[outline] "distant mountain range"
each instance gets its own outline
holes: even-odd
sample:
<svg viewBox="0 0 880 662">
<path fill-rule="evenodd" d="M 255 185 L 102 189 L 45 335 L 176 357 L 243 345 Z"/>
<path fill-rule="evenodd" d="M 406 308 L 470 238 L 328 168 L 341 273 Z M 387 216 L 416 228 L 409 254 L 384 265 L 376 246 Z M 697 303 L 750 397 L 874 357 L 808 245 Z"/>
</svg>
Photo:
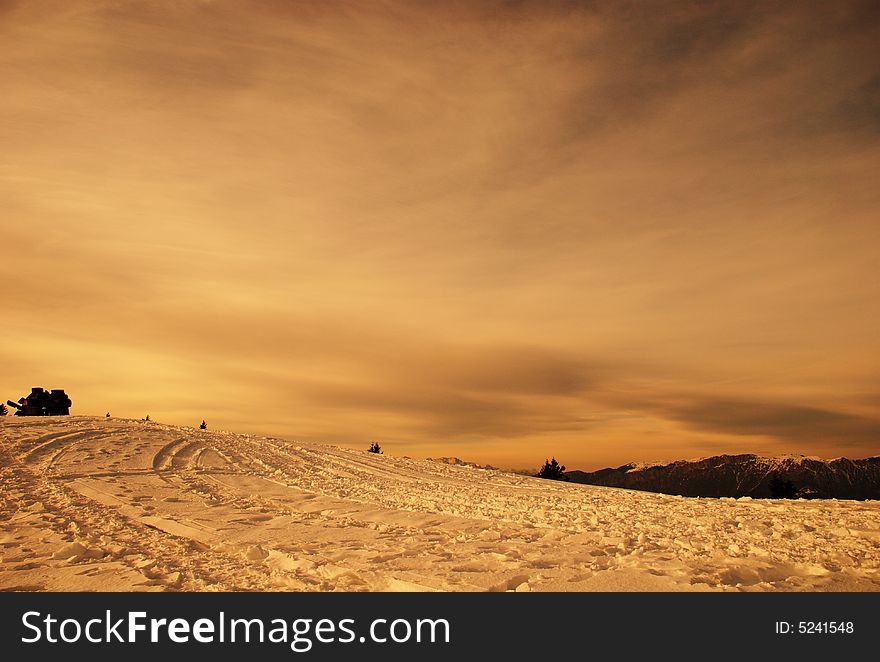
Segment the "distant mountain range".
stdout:
<svg viewBox="0 0 880 662">
<path fill-rule="evenodd" d="M 498 470 L 498 468 L 491 465 L 482 465 L 472 462 L 464 461 L 457 457 L 441 457 L 439 458 L 426 458 L 429 461 L 452 465 L 461 466 L 491 470 Z"/>
<path fill-rule="evenodd" d="M 800 498 L 880 499 L 880 456 L 856 460 L 842 458 L 830 460 L 801 456 L 787 456 L 771 458 L 745 454 L 741 455 L 722 455 L 696 460 L 678 461 L 667 464 L 645 465 L 631 464 L 589 472 L 575 470 L 565 472 L 572 482 L 687 496 L 718 497 L 771 497 L 770 483 L 776 476 L 791 483 Z"/>
</svg>

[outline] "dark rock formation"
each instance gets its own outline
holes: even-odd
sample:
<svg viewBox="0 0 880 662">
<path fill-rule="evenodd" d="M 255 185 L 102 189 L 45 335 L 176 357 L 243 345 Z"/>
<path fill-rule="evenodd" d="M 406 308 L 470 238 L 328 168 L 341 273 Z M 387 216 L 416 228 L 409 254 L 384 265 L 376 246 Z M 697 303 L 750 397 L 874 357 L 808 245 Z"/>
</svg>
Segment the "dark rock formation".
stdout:
<svg viewBox="0 0 880 662">
<path fill-rule="evenodd" d="M 39 387 L 33 387 L 30 394 L 19 399 L 17 403 L 10 400 L 6 402 L 16 410 L 15 416 L 41 416 L 68 415 L 72 402 L 63 389 L 54 389 L 47 391 Z"/>
</svg>

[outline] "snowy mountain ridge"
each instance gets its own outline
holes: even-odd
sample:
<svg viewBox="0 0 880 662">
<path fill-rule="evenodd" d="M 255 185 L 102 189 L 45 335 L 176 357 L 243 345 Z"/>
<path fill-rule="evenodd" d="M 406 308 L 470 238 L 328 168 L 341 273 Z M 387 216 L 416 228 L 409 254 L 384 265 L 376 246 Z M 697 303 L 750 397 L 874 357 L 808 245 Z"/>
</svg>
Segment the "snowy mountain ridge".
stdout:
<svg viewBox="0 0 880 662">
<path fill-rule="evenodd" d="M 630 467 L 629 471 L 638 471 L 656 467 L 667 466 L 673 464 L 687 464 L 700 463 L 719 458 L 736 457 L 737 455 L 721 454 L 723 455 L 702 456 L 694 458 L 671 460 L 663 460 L 644 462 L 633 462 L 626 465 Z M 806 460 L 812 460 L 822 462 L 828 462 L 844 458 L 834 458 L 834 460 L 826 460 L 817 456 L 807 456 L 800 454 L 789 454 L 774 456 L 763 456 L 755 454 L 740 454 L 754 457 L 758 462 L 762 462 L 773 467 L 783 465 L 790 462 L 797 463 L 801 463 Z"/>
<path fill-rule="evenodd" d="M 483 465 L 476 463 L 462 460 L 461 458 L 455 457 L 440 457 L 438 458 L 427 458 L 427 461 L 434 462 L 456 466 L 463 466 L 488 470 L 499 470 L 498 467 L 490 465 Z"/>
<path fill-rule="evenodd" d="M 776 476 L 792 483 L 799 496 L 806 498 L 880 499 L 880 456 L 854 460 L 839 458 L 829 460 L 803 455 L 787 455 L 775 457 L 764 457 L 752 454 L 721 455 L 691 460 L 683 460 L 667 463 L 633 463 L 592 472 L 574 471 L 565 472 L 573 482 L 688 496 L 715 497 L 772 497 L 770 483 Z"/>
</svg>

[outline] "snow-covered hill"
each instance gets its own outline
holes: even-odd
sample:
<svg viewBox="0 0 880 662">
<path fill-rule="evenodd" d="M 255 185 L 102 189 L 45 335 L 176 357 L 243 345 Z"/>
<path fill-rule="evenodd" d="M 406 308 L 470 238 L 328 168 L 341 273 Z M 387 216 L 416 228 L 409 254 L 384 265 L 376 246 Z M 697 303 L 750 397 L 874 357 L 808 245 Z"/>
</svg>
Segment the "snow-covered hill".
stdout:
<svg viewBox="0 0 880 662">
<path fill-rule="evenodd" d="M 579 483 L 691 496 L 717 497 L 721 496 L 742 497 L 771 497 L 770 483 L 775 475 L 791 482 L 801 495 L 808 498 L 880 499 L 880 457 L 852 460 L 841 458 L 826 461 L 819 458 L 796 455 L 769 458 L 748 454 L 715 456 L 697 460 L 679 461 L 666 464 L 638 465 L 633 464 L 591 472 L 573 471 L 567 473 L 572 480 Z"/>
<path fill-rule="evenodd" d="M 880 590 L 880 502 L 695 499 L 549 481 L 491 470 L 374 454 L 363 451 L 128 420 L 61 417 L 0 419 L 0 588 L 32 590 L 684 590 Z"/>
</svg>

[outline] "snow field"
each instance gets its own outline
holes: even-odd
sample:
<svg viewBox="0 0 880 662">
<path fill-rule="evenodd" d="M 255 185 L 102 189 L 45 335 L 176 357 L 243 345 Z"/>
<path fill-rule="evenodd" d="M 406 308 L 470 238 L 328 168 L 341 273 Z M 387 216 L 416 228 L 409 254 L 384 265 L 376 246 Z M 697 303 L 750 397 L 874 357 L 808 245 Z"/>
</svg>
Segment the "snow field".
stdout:
<svg viewBox="0 0 880 662">
<path fill-rule="evenodd" d="M 510 591 L 571 590 L 876 590 L 880 588 L 880 502 L 695 499 L 542 480 L 493 470 L 367 453 L 362 450 L 128 420 L 78 417 L 10 418 L 0 422 L 0 588 L 27 590 L 379 590 Z"/>
</svg>

